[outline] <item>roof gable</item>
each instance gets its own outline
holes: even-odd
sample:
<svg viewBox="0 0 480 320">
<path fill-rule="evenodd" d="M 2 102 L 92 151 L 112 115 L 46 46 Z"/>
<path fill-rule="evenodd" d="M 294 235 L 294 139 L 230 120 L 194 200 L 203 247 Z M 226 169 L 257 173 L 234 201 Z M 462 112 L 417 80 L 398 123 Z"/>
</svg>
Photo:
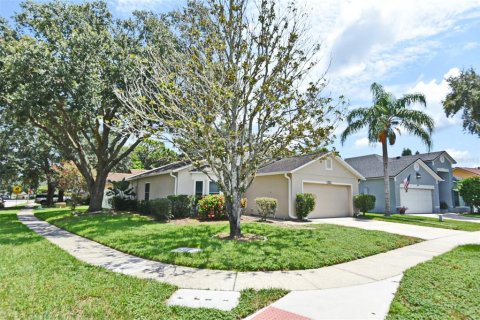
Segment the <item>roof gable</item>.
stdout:
<svg viewBox="0 0 480 320">
<path fill-rule="evenodd" d="M 456 163 L 454 159 L 449 156 L 447 152 L 443 151 L 438 152 L 434 152 L 422 154 L 389 158 L 389 166 L 388 171 L 390 177 L 395 177 L 415 162 L 420 161 L 428 167 L 425 162 L 433 161 L 443 154 L 453 163 Z M 376 178 L 383 177 L 383 160 L 382 156 L 374 154 L 369 155 L 344 159 L 347 163 L 360 173 L 367 178 Z M 442 179 L 433 171 L 429 168 L 433 177 Z"/>
<path fill-rule="evenodd" d="M 191 163 L 188 161 L 180 161 L 172 163 L 156 168 L 152 169 L 142 173 L 130 177 L 126 180 L 135 180 L 141 178 L 150 176 L 157 175 L 165 174 L 178 171 L 191 166 Z"/>
<path fill-rule="evenodd" d="M 257 170 L 257 175 L 261 175 L 279 173 L 288 173 L 303 167 L 307 165 L 313 161 L 318 159 L 330 153 L 327 152 L 323 152 L 321 153 L 289 157 L 275 160 Z"/>
</svg>

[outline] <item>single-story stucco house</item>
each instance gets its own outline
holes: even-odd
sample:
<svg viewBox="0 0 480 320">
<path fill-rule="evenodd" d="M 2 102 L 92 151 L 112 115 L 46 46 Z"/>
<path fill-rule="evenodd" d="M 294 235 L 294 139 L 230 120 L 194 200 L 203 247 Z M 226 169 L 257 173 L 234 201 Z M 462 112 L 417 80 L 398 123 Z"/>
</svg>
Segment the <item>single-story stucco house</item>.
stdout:
<svg viewBox="0 0 480 320">
<path fill-rule="evenodd" d="M 319 154 L 289 157 L 276 160 L 259 169 L 253 182 L 244 196 L 248 199 L 247 214 L 256 214 L 255 197 L 273 197 L 279 201 L 275 217 L 285 219 L 295 218 L 295 199 L 297 193 L 313 193 L 316 198 L 316 208 L 309 216 L 309 218 L 353 216 L 353 195 L 357 194 L 359 182 L 365 178 L 339 157 L 329 153 L 317 153 Z M 136 193 L 138 200 L 147 200 L 181 194 L 192 195 L 199 195 L 218 194 L 219 190 L 214 178 L 210 179 L 206 174 L 196 169 L 189 162 L 180 161 L 157 168 L 128 178 Z"/>
<path fill-rule="evenodd" d="M 434 152 L 414 155 L 389 158 L 390 198 L 392 212 L 401 206 L 408 207 L 407 213 L 435 213 L 440 212 L 440 205 L 443 201 L 451 211 L 454 207 L 453 196 L 453 180 L 452 165 L 457 162 L 445 151 Z M 360 182 L 360 193 L 371 194 L 376 197 L 376 202 L 374 212 L 385 212 L 384 204 L 385 202 L 384 191 L 383 168 L 383 159 L 381 155 L 372 154 L 364 156 L 344 159 L 345 161 L 363 175 L 367 180 Z M 408 190 L 404 189 L 404 180 L 410 176 Z"/>
</svg>

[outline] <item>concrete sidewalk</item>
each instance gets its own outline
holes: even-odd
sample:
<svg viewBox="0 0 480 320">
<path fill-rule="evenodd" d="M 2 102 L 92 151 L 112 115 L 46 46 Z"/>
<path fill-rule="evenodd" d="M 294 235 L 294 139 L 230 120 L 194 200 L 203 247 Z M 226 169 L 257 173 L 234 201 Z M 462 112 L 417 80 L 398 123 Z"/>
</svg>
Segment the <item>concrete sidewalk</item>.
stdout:
<svg viewBox="0 0 480 320">
<path fill-rule="evenodd" d="M 35 217 L 32 210 L 23 210 L 18 213 L 19 220 L 36 232 L 80 260 L 93 265 L 101 266 L 113 271 L 145 278 L 166 282 L 177 286 L 181 288 L 238 291 L 248 288 L 260 289 L 273 287 L 291 290 L 309 290 L 346 287 L 364 284 L 386 279 L 402 274 L 404 270 L 448 251 L 460 244 L 471 243 L 480 243 L 480 232 L 467 232 L 447 230 L 453 232 L 443 237 L 360 259 L 332 266 L 315 269 L 292 271 L 246 272 L 200 269 L 172 265 L 140 258 L 127 254 L 65 231 Z M 387 223 L 399 228 L 403 226 L 423 229 L 424 227 Z"/>
<path fill-rule="evenodd" d="M 313 224 L 332 224 L 350 227 L 354 227 L 369 230 L 383 231 L 396 234 L 415 237 L 427 240 L 431 240 L 446 237 L 454 236 L 463 234 L 466 231 L 461 231 L 455 230 L 421 226 L 406 224 L 364 219 L 357 219 L 350 217 L 343 218 L 335 218 L 311 219 Z M 294 224 L 297 222 L 286 222 L 287 223 Z"/>
<path fill-rule="evenodd" d="M 446 213 L 442 214 L 443 217 L 448 220 L 448 219 L 462 221 L 467 222 L 480 223 L 480 218 L 471 217 L 465 216 L 455 213 Z M 419 216 L 433 218 L 438 219 L 438 214 L 411 214 L 411 216 Z"/>
<path fill-rule="evenodd" d="M 409 268 L 450 250 L 459 245 L 472 243 L 480 244 L 480 232 L 466 232 L 449 230 L 445 233 L 434 232 L 435 239 L 349 262 L 317 269 L 292 271 L 254 272 L 241 272 L 188 268 L 144 259 L 129 255 L 65 231 L 36 218 L 31 210 L 23 210 L 18 213 L 19 220 L 31 229 L 80 260 L 93 265 L 101 266 L 112 271 L 169 283 L 181 288 L 219 290 L 214 296 L 234 295 L 225 303 L 225 310 L 232 308 L 234 300 L 238 299 L 238 291 L 248 288 L 260 289 L 273 287 L 291 290 L 286 296 L 246 319 L 254 320 L 363 319 L 383 319 L 386 315 L 404 271 Z M 425 227 L 412 226 L 393 223 L 357 224 L 349 222 L 350 226 L 369 226 L 364 229 L 399 232 L 412 233 L 416 235 L 425 235 Z M 212 292 L 193 292 L 193 303 L 203 306 L 215 304 L 212 298 Z M 210 304 L 201 304 L 197 296 L 206 296 Z"/>
</svg>

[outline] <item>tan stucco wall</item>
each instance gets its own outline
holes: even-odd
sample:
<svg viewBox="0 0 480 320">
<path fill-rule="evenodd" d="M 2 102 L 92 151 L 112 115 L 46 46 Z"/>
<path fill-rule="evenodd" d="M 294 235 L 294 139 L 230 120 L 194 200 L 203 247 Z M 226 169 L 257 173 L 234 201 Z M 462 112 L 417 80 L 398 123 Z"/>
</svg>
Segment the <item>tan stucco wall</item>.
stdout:
<svg viewBox="0 0 480 320">
<path fill-rule="evenodd" d="M 160 175 L 156 175 L 148 177 L 144 177 L 131 181 L 130 182 L 134 189 L 138 200 L 144 200 L 145 183 L 150 183 L 150 199 L 164 198 L 175 193 L 175 179 L 168 173 Z M 173 174 L 177 177 L 177 194 L 194 195 L 194 183 L 198 180 L 204 181 L 204 194 L 208 194 L 209 190 L 208 184 L 210 180 L 206 174 L 195 172 L 190 172 L 191 168 L 187 168 Z"/>
<path fill-rule="evenodd" d="M 276 217 L 287 219 L 288 217 L 288 183 L 284 175 L 273 175 L 269 176 L 257 176 L 245 194 L 245 196 L 248 200 L 247 211 L 246 209 L 247 214 L 257 214 L 257 210 L 255 202 L 255 198 L 260 197 L 269 197 L 276 198 L 278 202 L 277 206 Z"/>
<path fill-rule="evenodd" d="M 134 187 L 138 200 L 145 200 L 145 184 L 150 182 L 150 199 L 165 198 L 169 195 L 174 195 L 174 179 L 167 174 L 162 175 L 152 176 L 138 179 L 131 182 Z"/>
<path fill-rule="evenodd" d="M 297 171 L 292 174 L 292 212 L 295 213 L 295 202 L 296 194 L 303 192 L 303 183 L 308 181 L 321 182 L 331 182 L 332 184 L 347 185 L 351 185 L 352 195 L 355 195 L 359 193 L 359 187 L 358 178 L 333 156 L 332 159 L 332 170 L 326 170 L 326 160 L 318 160 L 311 164 Z M 352 206 L 352 215 L 353 213 L 353 204 Z"/>
</svg>

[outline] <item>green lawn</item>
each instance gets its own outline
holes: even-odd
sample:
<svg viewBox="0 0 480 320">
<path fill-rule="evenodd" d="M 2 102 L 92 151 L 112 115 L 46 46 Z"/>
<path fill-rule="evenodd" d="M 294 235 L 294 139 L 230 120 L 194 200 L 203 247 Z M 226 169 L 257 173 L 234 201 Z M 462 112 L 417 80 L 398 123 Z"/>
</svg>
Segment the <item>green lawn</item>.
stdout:
<svg viewBox="0 0 480 320">
<path fill-rule="evenodd" d="M 169 307 L 164 302 L 177 289 L 173 286 L 152 280 L 145 280 L 111 272 L 104 269 L 82 263 L 30 230 L 18 221 L 14 210 L 0 210 L 0 319 L 206 319 L 241 319 L 286 294 L 284 290 L 247 290 L 242 292 L 239 306 L 229 312 L 210 309 L 196 309 L 181 307 Z"/>
<path fill-rule="evenodd" d="M 411 224 L 415 225 L 433 227 L 449 229 L 469 231 L 480 231 L 480 223 L 467 222 L 458 220 L 446 219 L 442 222 L 439 221 L 438 218 L 409 215 L 393 214 L 389 217 L 384 216 L 384 214 L 378 213 L 367 213 L 365 217 L 363 216 L 359 216 L 360 219 L 370 219 L 391 222 L 398 223 Z"/>
<path fill-rule="evenodd" d="M 432 260 L 416 266 L 406 271 L 396 295 L 390 308 L 388 319 L 473 319 L 480 319 L 480 245 L 465 245 L 457 248 Z"/>
<path fill-rule="evenodd" d="M 125 252 L 145 258 L 185 266 L 216 269 L 246 271 L 269 270 L 293 270 L 317 268 L 353 260 L 419 242 L 419 239 L 377 231 L 373 231 L 330 225 L 320 225 L 306 224 L 302 229 L 291 227 L 281 227 L 265 223 L 251 222 L 242 225 L 242 232 L 266 236 L 266 241 L 243 242 L 217 239 L 216 235 L 228 232 L 228 222 L 207 223 L 192 225 L 179 225 L 171 223 L 158 223 L 147 217 L 134 214 L 120 214 L 112 215 L 106 214 L 79 216 L 72 216 L 69 210 L 54 210 L 36 211 L 38 217 L 67 230 Z M 203 252 L 194 254 L 169 252 L 178 247 L 202 248 Z"/>
</svg>

